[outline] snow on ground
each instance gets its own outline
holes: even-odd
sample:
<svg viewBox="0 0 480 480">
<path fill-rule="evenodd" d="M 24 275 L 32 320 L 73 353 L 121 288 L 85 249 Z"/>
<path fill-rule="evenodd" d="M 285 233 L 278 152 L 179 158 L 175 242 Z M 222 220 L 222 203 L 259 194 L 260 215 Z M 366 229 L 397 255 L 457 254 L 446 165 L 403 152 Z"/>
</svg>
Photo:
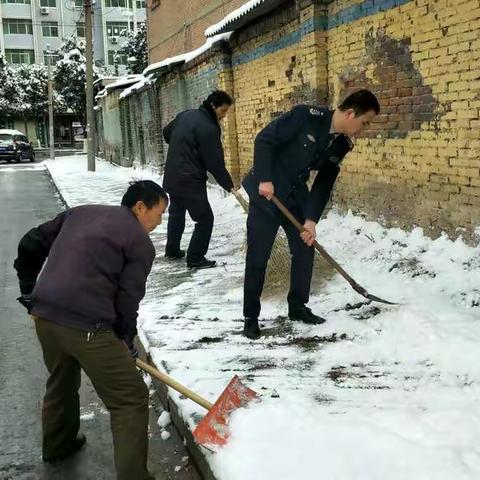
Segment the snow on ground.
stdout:
<svg viewBox="0 0 480 480">
<path fill-rule="evenodd" d="M 208 191 L 215 215 L 215 226 L 209 256 L 224 265 L 214 269 L 190 273 L 182 261 L 168 262 L 163 257 L 166 226 L 162 225 L 153 234 L 157 256 L 139 317 L 140 335 L 158 365 L 176 379 L 213 402 L 234 374 L 263 396 L 263 401 L 233 414 L 231 426 L 232 435 L 228 445 L 216 453 L 206 452 L 212 467 L 220 480 L 280 480 L 325 478 L 329 480 L 442 479 L 480 479 L 480 354 L 477 343 L 480 336 L 480 247 L 467 246 L 462 240 L 452 242 L 445 236 L 432 241 L 418 228 L 410 232 L 386 228 L 353 215 L 341 215 L 333 211 L 317 226 L 318 241 L 369 292 L 400 303 L 397 307 L 364 302 L 342 278 L 329 272 L 324 287 L 313 292 L 310 304 L 314 311 L 328 318 L 328 323 L 316 327 L 288 322 L 284 295 L 269 297 L 263 302 L 263 337 L 254 343 L 240 335 L 245 228 L 245 215 L 234 199 L 215 187 Z M 45 162 L 62 194 L 71 206 L 87 203 L 118 203 L 130 179 L 150 178 L 160 180 L 154 172 L 117 167 L 98 161 L 96 174 L 87 172 L 85 155 Z M 191 427 L 205 414 L 202 408 L 171 391 Z M 191 231 L 191 221 L 185 233 L 184 247 Z"/>
</svg>

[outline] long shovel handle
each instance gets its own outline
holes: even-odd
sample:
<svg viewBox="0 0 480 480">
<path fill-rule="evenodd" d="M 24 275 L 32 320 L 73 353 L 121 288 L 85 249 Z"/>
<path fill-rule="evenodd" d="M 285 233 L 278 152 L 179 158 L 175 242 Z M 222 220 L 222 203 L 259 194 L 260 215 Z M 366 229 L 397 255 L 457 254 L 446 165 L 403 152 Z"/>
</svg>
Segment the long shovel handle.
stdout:
<svg viewBox="0 0 480 480">
<path fill-rule="evenodd" d="M 141 369 L 148 373 L 153 377 L 172 388 L 191 400 L 208 410 L 210 410 L 213 406 L 213 404 L 167 375 L 161 372 L 142 360 L 137 358 L 136 361 L 136 365 Z"/>
<path fill-rule="evenodd" d="M 248 213 L 249 207 L 249 205 L 247 201 L 237 190 L 233 189 L 232 188 L 231 192 L 235 197 L 243 209 L 245 213 Z"/>
<path fill-rule="evenodd" d="M 339 265 L 317 241 L 314 241 L 314 247 L 333 267 L 338 273 L 340 273 L 356 292 L 368 299 L 379 302 L 389 304 L 395 304 L 395 303 L 382 299 L 374 295 L 368 293 L 366 289 L 359 284 Z M 300 233 L 304 232 L 306 230 L 303 226 L 275 195 L 272 195 L 271 200 L 295 227 Z"/>
</svg>

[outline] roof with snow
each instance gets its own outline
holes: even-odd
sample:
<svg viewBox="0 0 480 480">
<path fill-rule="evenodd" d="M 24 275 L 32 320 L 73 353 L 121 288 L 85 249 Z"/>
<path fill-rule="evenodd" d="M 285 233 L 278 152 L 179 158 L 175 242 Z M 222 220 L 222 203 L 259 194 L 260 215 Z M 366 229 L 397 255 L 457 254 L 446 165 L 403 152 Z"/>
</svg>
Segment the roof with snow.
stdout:
<svg viewBox="0 0 480 480">
<path fill-rule="evenodd" d="M 250 0 L 243 5 L 226 16 L 219 22 L 211 26 L 205 30 L 205 36 L 208 37 L 235 30 L 245 25 L 255 19 L 267 13 L 285 1 L 286 0 Z"/>
<path fill-rule="evenodd" d="M 0 129 L 0 134 L 18 135 L 19 134 L 24 135 L 24 133 L 18 130 L 12 129 Z"/>
</svg>

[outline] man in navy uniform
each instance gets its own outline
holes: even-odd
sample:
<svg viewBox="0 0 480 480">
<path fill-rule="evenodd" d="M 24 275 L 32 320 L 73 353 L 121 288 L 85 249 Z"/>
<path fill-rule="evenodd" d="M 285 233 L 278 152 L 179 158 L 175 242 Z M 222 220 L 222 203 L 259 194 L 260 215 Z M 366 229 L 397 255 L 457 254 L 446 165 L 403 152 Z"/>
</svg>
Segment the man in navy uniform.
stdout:
<svg viewBox="0 0 480 480">
<path fill-rule="evenodd" d="M 329 199 L 343 159 L 353 147 L 351 139 L 369 125 L 380 111 L 379 101 L 369 90 L 362 89 L 351 94 L 333 111 L 326 108 L 299 105 L 270 123 L 256 137 L 254 149 L 254 165 L 242 183 L 250 198 L 250 205 L 247 223 L 247 250 L 244 286 L 244 335 L 251 339 L 259 338 L 261 334 L 258 323 L 261 306 L 260 301 L 268 261 L 279 226 L 283 227 L 287 236 L 292 257 L 288 311 L 289 318 L 309 324 L 322 324 L 325 320 L 312 312 L 306 305 L 309 300 L 314 254 L 315 228 Z M 301 235 L 271 201 L 273 193 L 279 198 L 304 226 L 305 230 Z M 312 170 L 317 171 L 317 175 L 310 191 L 306 185 Z"/>
</svg>

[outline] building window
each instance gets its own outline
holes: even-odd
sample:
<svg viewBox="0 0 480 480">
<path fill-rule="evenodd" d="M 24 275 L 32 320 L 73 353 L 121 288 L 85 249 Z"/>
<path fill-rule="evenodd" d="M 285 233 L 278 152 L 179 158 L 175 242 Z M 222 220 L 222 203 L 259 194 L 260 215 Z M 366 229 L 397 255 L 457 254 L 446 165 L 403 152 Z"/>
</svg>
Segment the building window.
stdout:
<svg viewBox="0 0 480 480">
<path fill-rule="evenodd" d="M 3 26 L 4 34 L 26 34 L 33 35 L 32 20 L 15 19 L 3 19 Z"/>
<path fill-rule="evenodd" d="M 136 0 L 136 8 L 139 9 L 145 9 L 146 7 L 146 1 L 144 0 Z"/>
<path fill-rule="evenodd" d="M 34 50 L 9 49 L 5 49 L 5 57 L 7 62 L 11 64 L 31 64 L 35 63 L 35 59 Z"/>
<path fill-rule="evenodd" d="M 115 56 L 117 57 L 118 65 L 126 65 L 128 64 L 127 59 L 127 55 L 122 53 L 118 53 L 118 52 L 113 50 L 109 50 L 108 53 L 108 64 L 110 65 L 114 65 Z"/>
<path fill-rule="evenodd" d="M 42 22 L 42 35 L 45 37 L 58 37 L 58 22 Z"/>
<path fill-rule="evenodd" d="M 128 23 L 126 22 L 106 22 L 107 37 L 108 36 L 110 37 L 115 36 L 127 36 L 128 27 Z"/>
<path fill-rule="evenodd" d="M 50 7 L 55 8 L 56 6 L 56 0 L 40 0 L 40 6 L 43 7 Z"/>
<path fill-rule="evenodd" d="M 76 31 L 77 37 L 84 38 L 85 38 L 85 23 L 83 22 L 77 22 L 76 25 Z"/>
<path fill-rule="evenodd" d="M 48 65 L 49 60 L 50 58 L 51 66 L 55 65 L 59 58 L 59 55 L 54 54 L 50 53 L 48 55 L 45 51 L 44 54 L 44 65 Z"/>
<path fill-rule="evenodd" d="M 127 0 L 105 0 L 105 3 L 106 7 L 117 7 L 126 8 L 127 6 Z"/>
<path fill-rule="evenodd" d="M 31 0 L 1 0 L 1 3 L 4 4 L 31 4 Z"/>
<path fill-rule="evenodd" d="M 84 0 L 75 0 L 75 8 L 79 9 L 83 9 L 84 7 Z"/>
</svg>

